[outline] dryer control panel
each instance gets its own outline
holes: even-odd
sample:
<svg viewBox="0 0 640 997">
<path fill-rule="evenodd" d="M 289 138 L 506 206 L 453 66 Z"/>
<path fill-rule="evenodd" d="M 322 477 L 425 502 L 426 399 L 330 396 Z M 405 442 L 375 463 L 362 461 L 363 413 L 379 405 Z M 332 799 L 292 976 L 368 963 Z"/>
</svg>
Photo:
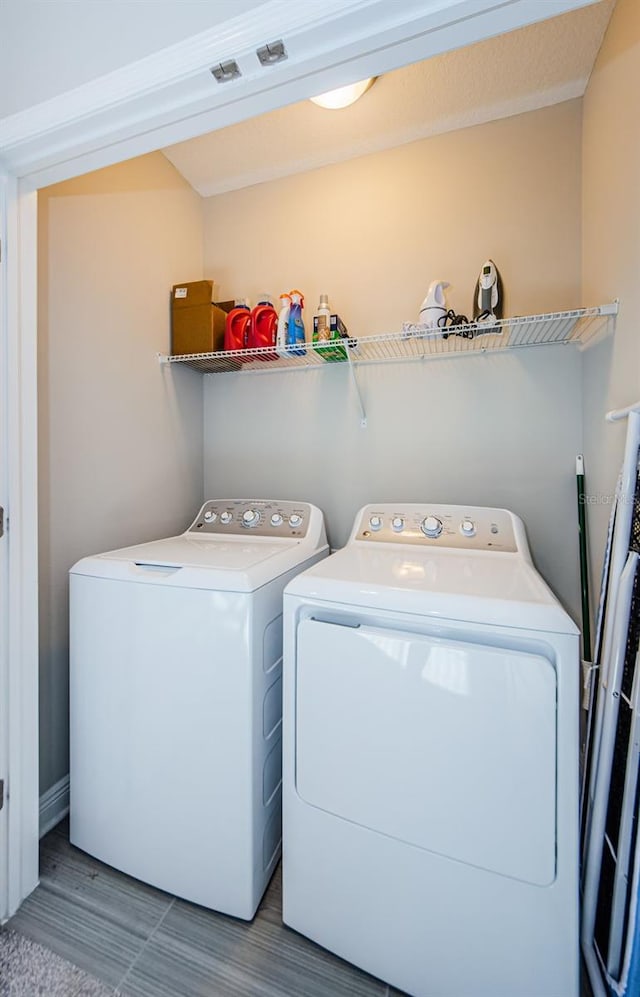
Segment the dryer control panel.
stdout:
<svg viewBox="0 0 640 997">
<path fill-rule="evenodd" d="M 214 534 L 218 536 L 231 535 L 274 537 L 297 539 L 307 536 L 311 517 L 311 506 L 305 503 L 271 500 L 247 499 L 211 500 L 205 502 L 187 533 Z"/>
<path fill-rule="evenodd" d="M 523 525 L 520 519 L 507 510 L 481 507 L 410 504 L 400 505 L 383 504 L 364 507 L 357 516 L 350 541 L 361 541 L 471 550 L 518 552 L 528 555 L 528 548 Z"/>
</svg>

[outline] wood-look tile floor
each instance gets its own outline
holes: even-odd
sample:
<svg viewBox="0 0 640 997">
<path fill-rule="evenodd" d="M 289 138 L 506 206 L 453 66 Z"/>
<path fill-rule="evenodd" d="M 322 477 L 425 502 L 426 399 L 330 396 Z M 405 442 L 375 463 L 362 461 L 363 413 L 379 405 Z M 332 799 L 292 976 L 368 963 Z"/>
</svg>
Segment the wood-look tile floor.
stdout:
<svg viewBox="0 0 640 997">
<path fill-rule="evenodd" d="M 42 840 L 40 884 L 8 924 L 9 931 L 53 952 L 62 964 L 49 970 L 57 972 L 58 989 L 32 989 L 32 993 L 70 997 L 93 995 L 91 977 L 95 978 L 96 995 L 118 994 L 124 997 L 390 997 L 398 992 L 327 952 L 281 924 L 281 881 L 279 869 L 274 876 L 253 922 L 247 923 L 194 906 L 121 874 L 69 845 L 68 826 L 66 821 Z M 76 980 L 71 971 L 76 967 L 81 971 Z"/>
<path fill-rule="evenodd" d="M 227 997 L 404 997 L 401 993 L 323 950 L 281 923 L 281 870 L 275 873 L 253 922 L 249 924 L 194 906 L 121 874 L 70 845 L 66 820 L 42 840 L 40 885 L 0 933 L 0 997 Z M 582 986 L 583 997 L 592 997 L 585 973 Z"/>
</svg>

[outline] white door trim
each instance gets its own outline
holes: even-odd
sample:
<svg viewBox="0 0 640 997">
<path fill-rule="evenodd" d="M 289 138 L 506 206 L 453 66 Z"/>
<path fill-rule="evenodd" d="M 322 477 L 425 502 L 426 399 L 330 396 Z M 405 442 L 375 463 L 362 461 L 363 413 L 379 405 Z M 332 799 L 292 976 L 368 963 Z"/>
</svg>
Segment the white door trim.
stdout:
<svg viewBox="0 0 640 997">
<path fill-rule="evenodd" d="M 2 388 L 5 393 L 8 431 L 7 454 L 8 580 L 8 679 L 7 683 L 9 752 L 7 781 L 8 807 L 7 839 L 8 851 L 7 893 L 2 917 L 10 916 L 38 882 L 38 631 L 37 546 L 37 380 L 36 357 L 37 332 L 36 313 L 37 291 L 37 193 L 22 192 L 16 179 L 8 176 L 6 187 L 7 226 L 5 252 L 7 290 L 6 365 Z"/>
<path fill-rule="evenodd" d="M 4 804 L 0 813 L 0 925 L 7 916 L 9 907 L 8 888 L 8 817 L 9 807 L 7 790 L 8 786 L 9 740 L 8 724 L 9 714 L 8 686 L 9 680 L 8 657 L 8 541 L 6 535 L 0 541 L 0 779 L 4 780 Z M 8 410 L 6 394 L 7 379 L 3 372 L 7 370 L 7 301 L 6 260 L 7 231 L 6 218 L 8 177 L 0 171 L 0 244 L 2 255 L 0 266 L 0 505 L 4 508 L 5 517 L 8 503 L 8 458 L 7 454 L 8 440 Z"/>
<path fill-rule="evenodd" d="M 40 798 L 39 805 L 39 837 L 41 838 L 60 822 L 69 812 L 70 806 L 70 776 L 66 775 L 49 788 Z"/>
</svg>

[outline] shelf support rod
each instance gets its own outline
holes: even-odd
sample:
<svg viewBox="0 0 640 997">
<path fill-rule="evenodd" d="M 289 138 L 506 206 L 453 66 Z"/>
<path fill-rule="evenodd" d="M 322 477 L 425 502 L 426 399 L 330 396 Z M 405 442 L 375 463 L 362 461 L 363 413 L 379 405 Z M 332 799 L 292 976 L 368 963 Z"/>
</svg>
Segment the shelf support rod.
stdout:
<svg viewBox="0 0 640 997">
<path fill-rule="evenodd" d="M 351 355 L 350 348 L 346 346 L 348 364 L 351 378 L 360 411 L 360 424 L 361 428 L 367 428 L 367 417 L 363 402 L 361 393 L 355 369 Z"/>
</svg>

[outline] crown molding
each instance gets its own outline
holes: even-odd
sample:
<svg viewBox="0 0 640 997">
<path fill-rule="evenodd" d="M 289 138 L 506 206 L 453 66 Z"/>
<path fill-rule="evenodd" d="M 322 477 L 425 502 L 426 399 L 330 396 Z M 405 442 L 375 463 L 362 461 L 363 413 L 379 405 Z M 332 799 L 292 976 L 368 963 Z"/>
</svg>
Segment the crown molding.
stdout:
<svg viewBox="0 0 640 997">
<path fill-rule="evenodd" d="M 477 0 L 304 0 L 269 0 L 253 10 L 68 92 L 0 120 L 0 163 L 32 189 L 191 138 L 369 75 L 375 75 L 596 1 L 591 0 Z M 255 49 L 282 37 L 288 53 L 287 61 L 268 67 L 260 66 Z M 229 83 L 217 84 L 210 72 L 211 66 L 229 59 L 236 59 L 243 75 Z"/>
</svg>

